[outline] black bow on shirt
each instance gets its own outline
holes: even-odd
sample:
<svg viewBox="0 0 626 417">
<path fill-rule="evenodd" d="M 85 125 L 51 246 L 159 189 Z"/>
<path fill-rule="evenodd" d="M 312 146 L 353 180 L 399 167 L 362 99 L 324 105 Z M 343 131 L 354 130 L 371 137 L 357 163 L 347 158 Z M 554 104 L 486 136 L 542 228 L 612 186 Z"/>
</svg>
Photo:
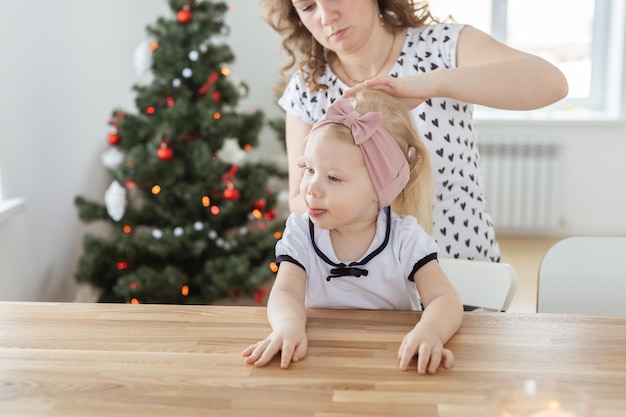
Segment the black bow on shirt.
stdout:
<svg viewBox="0 0 626 417">
<path fill-rule="evenodd" d="M 332 268 L 329 272 L 333 275 L 330 275 L 325 279 L 329 282 L 332 278 L 336 278 L 344 276 L 355 276 L 353 277 L 367 276 L 369 272 L 368 270 L 351 266 L 345 266 L 345 264 L 339 264 L 337 268 Z"/>
</svg>

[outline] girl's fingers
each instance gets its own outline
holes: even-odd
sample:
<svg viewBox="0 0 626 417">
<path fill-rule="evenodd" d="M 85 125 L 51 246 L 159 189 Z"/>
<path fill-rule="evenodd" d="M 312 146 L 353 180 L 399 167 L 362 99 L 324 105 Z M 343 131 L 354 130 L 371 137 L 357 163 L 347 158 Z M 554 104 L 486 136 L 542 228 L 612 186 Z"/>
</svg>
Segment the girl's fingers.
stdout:
<svg viewBox="0 0 626 417">
<path fill-rule="evenodd" d="M 430 359 L 431 353 L 431 346 L 424 343 L 422 343 L 419 347 L 417 354 L 418 354 L 417 363 L 417 370 L 418 374 L 425 374 L 429 363 L 431 358 Z"/>
<path fill-rule="evenodd" d="M 442 359 L 442 349 L 440 348 L 432 348 L 430 354 L 427 371 L 431 374 L 435 374 L 437 371 L 441 363 Z"/>
<path fill-rule="evenodd" d="M 256 343 L 251 345 L 246 348 L 242 351 L 242 356 L 246 357 L 250 356 L 250 355 L 260 342 L 258 342 Z"/>
<path fill-rule="evenodd" d="M 410 363 L 412 359 L 415 355 L 415 350 L 405 338 L 402 343 L 400 347 L 398 352 L 399 368 L 404 371 L 407 370 Z"/>
<path fill-rule="evenodd" d="M 296 362 L 303 359 L 306 355 L 307 350 L 308 346 L 308 340 L 305 338 L 297 345 L 292 358 L 293 361 Z"/>
<path fill-rule="evenodd" d="M 443 349 L 442 356 L 442 363 L 444 368 L 449 369 L 454 363 L 454 356 L 452 352 L 448 349 Z"/>
<path fill-rule="evenodd" d="M 293 343 L 289 342 L 283 342 L 281 352 L 281 362 L 280 366 L 284 369 L 288 368 L 288 367 L 291 362 L 293 358 L 295 349 L 295 345 Z"/>
<path fill-rule="evenodd" d="M 266 365 L 280 350 L 280 342 L 273 340 L 265 340 L 255 351 L 256 354 L 258 352 L 257 360 L 254 363 L 254 365 L 260 367 Z"/>
</svg>

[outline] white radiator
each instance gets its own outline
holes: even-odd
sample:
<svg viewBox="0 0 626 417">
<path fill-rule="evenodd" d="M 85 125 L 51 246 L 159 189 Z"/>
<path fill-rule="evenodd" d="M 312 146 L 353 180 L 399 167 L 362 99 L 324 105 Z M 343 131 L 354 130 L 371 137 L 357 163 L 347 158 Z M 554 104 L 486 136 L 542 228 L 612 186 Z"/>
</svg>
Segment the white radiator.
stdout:
<svg viewBox="0 0 626 417">
<path fill-rule="evenodd" d="M 558 139 L 514 136 L 486 136 L 479 138 L 479 149 L 481 156 L 481 168 L 487 208 L 493 219 L 498 234 L 547 234 L 556 230 L 562 225 L 562 213 L 560 203 L 563 196 L 559 196 L 560 186 L 560 171 L 561 143 Z"/>
</svg>

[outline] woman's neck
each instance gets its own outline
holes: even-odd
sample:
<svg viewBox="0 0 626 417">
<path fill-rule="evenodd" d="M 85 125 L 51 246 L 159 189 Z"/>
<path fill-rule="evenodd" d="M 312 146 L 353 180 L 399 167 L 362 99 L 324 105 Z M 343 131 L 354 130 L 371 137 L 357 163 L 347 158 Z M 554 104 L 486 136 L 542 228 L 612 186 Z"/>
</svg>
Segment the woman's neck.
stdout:
<svg viewBox="0 0 626 417">
<path fill-rule="evenodd" d="M 378 76 L 387 74 L 393 66 L 399 53 L 402 32 L 398 33 L 396 32 L 390 33 L 383 29 L 384 36 L 372 36 L 372 38 L 377 40 L 376 44 L 362 48 L 361 52 L 343 55 L 335 55 L 334 59 L 331 63 L 331 67 L 335 73 L 345 82 L 350 85 L 354 85 L 364 81 Z"/>
</svg>

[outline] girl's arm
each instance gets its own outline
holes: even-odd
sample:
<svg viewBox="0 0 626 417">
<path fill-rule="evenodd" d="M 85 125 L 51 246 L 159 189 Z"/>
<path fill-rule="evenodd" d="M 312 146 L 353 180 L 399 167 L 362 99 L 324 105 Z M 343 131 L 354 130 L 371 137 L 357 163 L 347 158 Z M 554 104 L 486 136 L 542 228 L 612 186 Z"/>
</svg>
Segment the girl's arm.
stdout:
<svg viewBox="0 0 626 417">
<path fill-rule="evenodd" d="M 281 368 L 287 368 L 291 362 L 295 362 L 303 358 L 306 354 L 308 343 L 305 330 L 307 317 L 304 304 L 306 277 L 305 272 L 301 267 L 289 262 L 283 262 L 281 264 L 269 297 L 267 307 L 268 319 L 272 328 L 272 332 L 267 338 L 252 345 L 245 349 L 242 354 L 246 359 L 246 363 L 261 367 L 265 365 L 280 351 L 281 355 Z"/>
<path fill-rule="evenodd" d="M 517 50 L 499 42 L 489 35 L 471 26 L 466 26 L 461 31 L 457 45 L 457 68 L 441 69 L 407 77 L 395 78 L 388 76 L 378 77 L 363 82 L 344 93 L 347 97 L 360 88 L 370 87 L 382 90 L 402 100 L 413 108 L 432 97 L 448 97 L 461 101 L 495 108 L 511 110 L 531 110 L 549 105 L 565 97 L 568 92 L 568 84 L 564 75 L 557 67 L 540 57 Z"/>
<path fill-rule="evenodd" d="M 300 182 L 302 174 L 302 167 L 300 162 L 304 152 L 305 143 L 304 139 L 310 131 L 312 126 L 300 120 L 287 112 L 286 117 L 286 125 L 285 136 L 288 161 L 289 193 L 289 204 L 290 212 L 302 213 L 306 211 L 304 201 L 300 193 Z"/>
<path fill-rule="evenodd" d="M 424 306 L 424 310 L 419 321 L 415 326 L 405 337 L 399 349 L 398 356 L 400 363 L 400 369 L 406 370 L 411 360 L 416 354 L 418 355 L 417 368 L 418 373 L 423 374 L 427 372 L 432 374 L 436 372 L 441 364 L 445 368 L 452 366 L 454 359 L 452 352 L 444 348 L 445 343 L 459 330 L 463 317 L 463 308 L 461 300 L 457 292 L 446 276 L 437 261 L 431 261 L 419 269 L 414 275 L 414 280 Z"/>
</svg>

